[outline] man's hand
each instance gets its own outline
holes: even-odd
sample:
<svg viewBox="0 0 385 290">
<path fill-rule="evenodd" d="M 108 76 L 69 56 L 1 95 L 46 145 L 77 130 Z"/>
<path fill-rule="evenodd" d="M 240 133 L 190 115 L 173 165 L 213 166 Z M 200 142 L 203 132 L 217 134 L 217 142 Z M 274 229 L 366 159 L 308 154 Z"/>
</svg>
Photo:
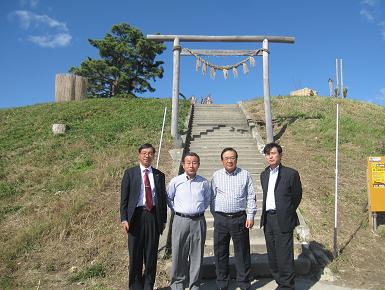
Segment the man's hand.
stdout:
<svg viewBox="0 0 385 290">
<path fill-rule="evenodd" d="M 254 223 L 254 221 L 252 220 L 246 220 L 245 227 L 249 229 L 251 229 L 253 227 Z"/>
<path fill-rule="evenodd" d="M 122 226 L 122 229 L 125 234 L 127 234 L 129 230 L 129 225 L 127 221 L 123 221 L 121 222 Z"/>
</svg>

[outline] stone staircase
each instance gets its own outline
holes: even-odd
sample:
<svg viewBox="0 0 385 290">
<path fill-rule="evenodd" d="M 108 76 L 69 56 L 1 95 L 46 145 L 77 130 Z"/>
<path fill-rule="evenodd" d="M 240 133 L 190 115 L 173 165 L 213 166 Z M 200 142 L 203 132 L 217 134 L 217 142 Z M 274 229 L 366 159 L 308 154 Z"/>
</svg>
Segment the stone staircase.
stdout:
<svg viewBox="0 0 385 290">
<path fill-rule="evenodd" d="M 237 150 L 239 156 L 237 166 L 249 171 L 252 177 L 256 191 L 257 209 L 257 213 L 254 220 L 255 225 L 250 232 L 250 243 L 252 258 L 252 266 L 251 273 L 252 277 L 263 277 L 270 276 L 267 260 L 266 248 L 263 231 L 259 227 L 260 218 L 262 203 L 262 190 L 259 179 L 260 172 L 265 168 L 264 157 L 259 151 L 255 140 L 250 132 L 245 116 L 238 105 L 206 105 L 196 104 L 194 107 L 190 144 L 187 144 L 189 151 L 197 153 L 201 159 L 201 163 L 198 174 L 210 180 L 214 172 L 223 167 L 220 157 L 222 150 L 226 147 L 232 147 Z M 213 243 L 213 217 L 208 209 L 205 214 L 207 225 L 207 235 L 205 249 L 204 265 L 202 270 L 203 278 L 215 278 L 215 271 Z M 295 238 L 296 271 L 300 274 L 306 274 L 310 269 L 310 260 L 297 258 L 301 251 L 301 246 L 298 240 Z M 230 246 L 230 271 L 235 278 L 235 270 L 232 243 Z"/>
</svg>

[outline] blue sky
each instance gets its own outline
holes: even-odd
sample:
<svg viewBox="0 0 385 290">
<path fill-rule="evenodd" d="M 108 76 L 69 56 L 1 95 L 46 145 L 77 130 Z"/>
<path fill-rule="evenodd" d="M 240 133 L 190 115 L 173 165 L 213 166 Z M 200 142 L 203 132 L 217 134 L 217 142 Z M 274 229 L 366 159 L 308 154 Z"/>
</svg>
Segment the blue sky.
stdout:
<svg viewBox="0 0 385 290">
<path fill-rule="evenodd" d="M 88 39 L 100 39 L 111 30 L 112 25 L 125 22 L 138 28 L 144 33 L 207 35 L 273 35 L 294 36 L 297 41 L 293 44 L 270 43 L 270 85 L 271 95 L 287 95 L 290 91 L 304 87 L 309 87 L 318 91 L 320 95 L 329 95 L 328 78 L 335 80 L 335 58 L 343 59 L 344 82 L 350 98 L 385 105 L 385 0 L 327 0 L 319 1 L 299 0 L 285 1 L 271 0 L 267 1 L 249 0 L 230 1 L 226 0 L 198 0 L 194 1 L 176 0 L 153 1 L 111 0 L 107 1 L 81 0 L 52 1 L 46 0 L 1 0 L 0 5 L 0 31 L 1 41 L 0 68 L 0 108 L 15 107 L 54 101 L 54 82 L 56 73 L 66 73 L 70 67 L 77 66 L 88 57 L 98 58 L 98 51 L 88 43 Z M 250 68 L 250 72 L 247 76 L 241 72 L 236 80 L 231 73 L 226 81 L 219 72 L 214 80 L 195 71 L 195 60 L 191 57 L 182 57 L 180 91 L 186 96 L 194 95 L 199 98 L 211 94 L 215 103 L 234 103 L 263 95 L 262 80 L 262 57 L 256 57 L 256 67 Z M 155 93 L 144 93 L 145 97 L 170 97 L 172 89 L 172 54 L 171 43 L 166 43 L 167 50 L 158 58 L 164 60 L 164 77 L 153 83 Z M 193 43 L 181 42 L 182 47 L 191 48 L 230 49 L 261 49 L 261 43 Z M 219 64 L 232 64 L 244 59 L 241 57 L 207 57 L 208 62 Z"/>
</svg>

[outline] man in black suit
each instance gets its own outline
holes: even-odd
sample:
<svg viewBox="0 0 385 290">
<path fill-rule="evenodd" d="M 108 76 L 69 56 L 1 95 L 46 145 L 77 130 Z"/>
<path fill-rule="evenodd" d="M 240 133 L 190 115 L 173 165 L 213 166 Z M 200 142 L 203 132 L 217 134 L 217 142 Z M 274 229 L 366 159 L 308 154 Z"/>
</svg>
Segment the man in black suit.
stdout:
<svg viewBox="0 0 385 290">
<path fill-rule="evenodd" d="M 278 143 L 269 143 L 264 148 L 264 153 L 269 166 L 261 173 L 260 178 L 263 191 L 263 204 L 260 227 L 264 227 L 266 245 L 268 254 L 269 266 L 273 277 L 278 285 L 278 289 L 295 289 L 295 281 L 293 239 L 293 230 L 299 223 L 296 210 L 300 203 L 302 196 L 302 188 L 299 173 L 292 168 L 286 167 L 281 164 L 282 148 Z"/>
<path fill-rule="evenodd" d="M 123 177 L 121 187 L 120 215 L 124 233 L 128 235 L 129 269 L 129 279 L 128 288 L 131 290 L 153 290 L 155 281 L 159 238 L 163 231 L 167 218 L 165 175 L 160 171 L 151 166 L 155 153 L 155 148 L 150 144 L 146 143 L 139 147 L 139 165 L 126 170 Z"/>
</svg>

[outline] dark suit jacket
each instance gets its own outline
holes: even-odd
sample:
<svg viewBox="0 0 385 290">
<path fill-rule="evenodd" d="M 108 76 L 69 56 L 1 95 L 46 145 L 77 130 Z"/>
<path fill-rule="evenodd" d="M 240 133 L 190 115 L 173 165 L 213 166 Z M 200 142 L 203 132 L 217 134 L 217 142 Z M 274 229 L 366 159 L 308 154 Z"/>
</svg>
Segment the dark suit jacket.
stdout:
<svg viewBox="0 0 385 290">
<path fill-rule="evenodd" d="M 140 166 L 136 166 L 126 170 L 123 177 L 121 186 L 121 190 L 120 211 L 121 221 L 127 221 L 131 226 L 133 214 L 137 205 L 138 200 L 141 188 L 142 179 L 141 174 Z M 165 224 L 167 220 L 166 190 L 165 183 L 165 175 L 160 171 L 152 167 L 152 169 L 154 180 L 156 196 L 155 201 L 156 211 L 156 215 L 159 228 L 159 232 L 162 233 Z"/>
<path fill-rule="evenodd" d="M 281 164 L 279 170 L 274 192 L 279 227 L 282 232 L 288 232 L 293 231 L 296 226 L 299 225 L 299 222 L 296 210 L 300 203 L 302 196 L 302 188 L 299 173 L 292 168 L 286 167 Z M 270 171 L 270 167 L 268 167 L 261 173 L 260 178 L 263 191 L 263 204 L 260 227 L 264 227 L 266 220 L 266 202 L 269 179 Z"/>
</svg>

